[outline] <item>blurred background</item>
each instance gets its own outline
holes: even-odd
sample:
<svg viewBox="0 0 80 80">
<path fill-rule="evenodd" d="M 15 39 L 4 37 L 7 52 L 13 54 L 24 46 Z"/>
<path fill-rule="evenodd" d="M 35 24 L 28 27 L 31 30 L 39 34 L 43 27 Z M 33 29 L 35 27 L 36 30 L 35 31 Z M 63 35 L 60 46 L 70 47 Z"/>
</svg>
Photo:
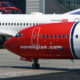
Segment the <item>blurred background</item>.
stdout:
<svg viewBox="0 0 80 80">
<path fill-rule="evenodd" d="M 0 2 L 4 2 L 2 1 L 6 2 L 10 2 L 15 5 L 15 7 L 19 8 L 20 9 L 22 14 L 29 14 L 33 12 L 40 12 L 48 14 L 57 13 L 62 13 L 70 11 L 75 9 L 80 8 L 80 0 L 0 0 Z"/>
</svg>

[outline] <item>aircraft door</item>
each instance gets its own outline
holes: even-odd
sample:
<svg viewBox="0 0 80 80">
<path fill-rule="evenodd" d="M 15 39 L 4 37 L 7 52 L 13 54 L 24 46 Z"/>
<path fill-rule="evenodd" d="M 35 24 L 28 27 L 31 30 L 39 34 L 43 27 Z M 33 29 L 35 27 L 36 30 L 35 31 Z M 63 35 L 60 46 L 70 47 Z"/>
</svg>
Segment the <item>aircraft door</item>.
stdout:
<svg viewBox="0 0 80 80">
<path fill-rule="evenodd" d="M 40 27 L 35 27 L 32 32 L 32 38 L 31 39 L 32 45 L 38 45 L 38 41 L 40 40 L 38 40 L 40 29 Z"/>
<path fill-rule="evenodd" d="M 76 23 L 73 27 L 71 35 L 72 36 L 71 39 L 71 46 L 72 52 L 75 58 L 80 58 L 80 23 Z"/>
</svg>

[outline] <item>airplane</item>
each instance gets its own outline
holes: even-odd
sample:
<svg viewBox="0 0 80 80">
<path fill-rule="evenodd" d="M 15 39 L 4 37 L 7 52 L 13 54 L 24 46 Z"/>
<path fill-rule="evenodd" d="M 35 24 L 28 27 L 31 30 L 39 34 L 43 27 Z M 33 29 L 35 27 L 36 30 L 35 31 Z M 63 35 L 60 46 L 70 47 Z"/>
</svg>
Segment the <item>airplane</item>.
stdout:
<svg viewBox="0 0 80 80">
<path fill-rule="evenodd" d="M 17 33 L 15 37 L 12 38 L 7 41 L 6 41 L 4 45 L 6 49 L 21 57 L 20 59 L 24 61 L 29 61 L 33 62 L 32 67 L 34 69 L 39 69 L 40 67 L 39 62 L 38 64 L 38 59 L 80 59 L 80 22 L 66 22 L 64 23 L 54 23 L 39 25 L 27 28 Z"/>
<path fill-rule="evenodd" d="M 80 12 L 79 14 L 80 9 L 78 9 L 67 13 L 61 14 L 44 14 L 36 12 L 34 12 L 31 14 L 5 14 L 7 15 L 3 14 L 0 14 L 0 38 L 2 38 L 3 44 L 6 40 L 6 37 L 9 36 L 11 37 L 16 35 L 19 31 L 32 26 L 44 24 L 53 23 L 67 22 L 80 21 Z M 2 43 L 1 41 L 0 45 Z"/>
<path fill-rule="evenodd" d="M 78 10 L 71 11 L 63 14 L 45 14 L 37 12 L 34 12 L 30 14 L 5 14 L 7 15 L 3 14 L 0 14 L 0 36 L 1 34 L 4 35 L 8 35 L 15 36 L 17 32 L 18 33 L 20 30 L 33 26 L 43 24 L 53 23 L 68 22 L 72 22 L 76 21 L 74 22 L 80 21 L 80 12 L 79 14 L 80 9 L 76 9 Z"/>
</svg>

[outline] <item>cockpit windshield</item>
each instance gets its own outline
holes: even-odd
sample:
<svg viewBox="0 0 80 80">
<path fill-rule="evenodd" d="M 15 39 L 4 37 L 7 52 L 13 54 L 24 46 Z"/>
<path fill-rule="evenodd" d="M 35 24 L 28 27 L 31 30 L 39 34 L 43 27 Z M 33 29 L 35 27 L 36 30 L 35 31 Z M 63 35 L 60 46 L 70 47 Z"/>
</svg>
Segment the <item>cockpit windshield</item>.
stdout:
<svg viewBox="0 0 80 80">
<path fill-rule="evenodd" d="M 17 33 L 15 37 L 18 38 L 22 37 L 24 35 L 22 33 L 18 33 L 18 35 Z"/>
<path fill-rule="evenodd" d="M 2 3 L 2 7 L 16 7 L 11 3 Z"/>
</svg>

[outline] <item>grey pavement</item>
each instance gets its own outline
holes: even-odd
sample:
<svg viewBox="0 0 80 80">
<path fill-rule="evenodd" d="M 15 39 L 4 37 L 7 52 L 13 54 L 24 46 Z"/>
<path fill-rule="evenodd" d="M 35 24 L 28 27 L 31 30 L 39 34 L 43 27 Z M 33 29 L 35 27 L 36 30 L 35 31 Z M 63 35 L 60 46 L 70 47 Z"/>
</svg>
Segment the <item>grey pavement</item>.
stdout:
<svg viewBox="0 0 80 80">
<path fill-rule="evenodd" d="M 35 69 L 35 70 L 31 68 L 32 62 L 28 62 L 22 61 L 18 58 L 20 57 L 4 49 L 0 49 L 0 80 L 80 80 L 80 60 L 74 60 L 74 62 L 73 62 L 70 60 L 53 60 L 55 59 L 47 60 L 39 60 L 39 62 L 41 66 L 41 68 L 39 70 Z"/>
</svg>

